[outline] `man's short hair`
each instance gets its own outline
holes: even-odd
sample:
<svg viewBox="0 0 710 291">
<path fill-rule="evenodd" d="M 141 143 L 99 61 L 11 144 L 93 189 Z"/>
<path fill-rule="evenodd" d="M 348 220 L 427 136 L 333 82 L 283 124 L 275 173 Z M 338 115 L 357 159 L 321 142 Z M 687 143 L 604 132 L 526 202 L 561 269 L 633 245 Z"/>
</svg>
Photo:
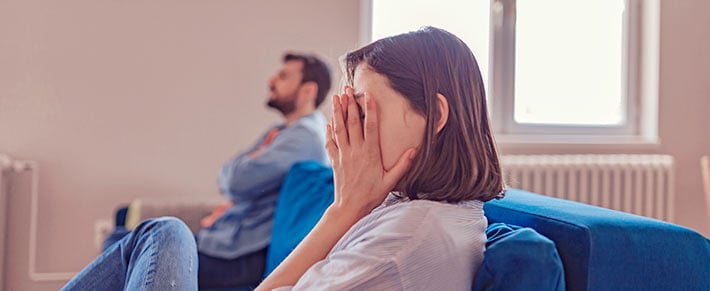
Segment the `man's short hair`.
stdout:
<svg viewBox="0 0 710 291">
<path fill-rule="evenodd" d="M 324 100 L 331 87 L 331 74 L 329 66 L 324 62 L 313 55 L 305 54 L 288 53 L 284 55 L 283 62 L 291 61 L 293 60 L 302 61 L 303 64 L 302 77 L 301 83 L 311 82 L 315 82 L 318 88 L 315 102 L 315 106 L 318 107 Z"/>
</svg>

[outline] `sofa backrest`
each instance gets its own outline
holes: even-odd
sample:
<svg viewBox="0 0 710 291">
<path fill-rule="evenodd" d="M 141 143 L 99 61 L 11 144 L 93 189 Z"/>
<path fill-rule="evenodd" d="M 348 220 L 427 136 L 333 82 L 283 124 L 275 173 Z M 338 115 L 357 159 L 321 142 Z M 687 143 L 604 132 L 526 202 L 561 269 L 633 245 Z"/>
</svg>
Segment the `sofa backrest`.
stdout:
<svg viewBox="0 0 710 291">
<path fill-rule="evenodd" d="M 567 290 L 708 290 L 710 286 L 710 241 L 696 232 L 680 226 L 648 218 L 566 200 L 553 198 L 511 188 L 504 199 L 485 203 L 484 210 L 489 222 L 502 222 L 532 228 L 555 242 L 563 263 Z"/>
<path fill-rule="evenodd" d="M 473 274 L 477 284 L 472 285 L 473 290 L 479 291 L 535 289 L 540 290 L 563 290 L 564 284 L 562 265 L 553 242 L 532 229 L 500 224 L 489 226 L 487 231 L 488 239 L 485 257 L 478 274 Z M 302 162 L 294 165 L 288 173 L 282 186 L 277 203 L 272 236 L 272 241 L 268 251 L 265 276 L 269 274 L 298 244 L 316 224 L 325 210 L 333 202 L 333 182 L 332 169 L 316 162 Z"/>
<path fill-rule="evenodd" d="M 264 277 L 268 276 L 290 253 L 315 225 L 326 209 L 333 201 L 333 177 L 332 168 L 314 161 L 297 163 L 290 169 L 285 178 L 280 191 L 275 211 L 271 242 L 267 254 L 267 259 Z"/>
<path fill-rule="evenodd" d="M 553 198 L 511 188 L 504 199 L 491 201 L 485 204 L 484 211 L 490 223 L 500 222 L 530 228 L 550 239 L 556 247 L 564 267 L 564 280 L 567 290 L 706 290 L 710 284 L 710 241 L 696 232 L 680 226 L 652 219 L 561 199 Z M 333 198 L 332 168 L 313 162 L 302 162 L 293 166 L 285 179 L 277 205 L 271 244 L 268 254 L 266 275 L 271 272 L 297 245 L 317 222 Z M 494 280 L 475 287 L 479 290 L 500 290 L 495 282 L 515 280 L 515 272 L 499 272 L 488 269 L 493 272 Z M 491 231 L 489 226 L 489 244 L 485 255 L 491 269 L 502 262 L 494 259 L 494 248 L 490 245 Z M 521 255 L 521 259 L 529 260 L 531 251 L 508 252 L 506 256 Z M 526 243 L 521 245 L 550 248 L 539 237 L 535 240 L 542 243 Z M 557 254 L 549 251 L 539 259 L 548 260 Z M 528 231 L 520 231 L 526 233 L 517 237 L 536 237 Z M 497 253 L 504 253 L 505 248 L 499 247 Z M 511 269 L 500 267 L 503 271 Z M 519 268 L 514 271 L 525 272 Z M 511 248 L 520 249 L 520 245 Z"/>
</svg>

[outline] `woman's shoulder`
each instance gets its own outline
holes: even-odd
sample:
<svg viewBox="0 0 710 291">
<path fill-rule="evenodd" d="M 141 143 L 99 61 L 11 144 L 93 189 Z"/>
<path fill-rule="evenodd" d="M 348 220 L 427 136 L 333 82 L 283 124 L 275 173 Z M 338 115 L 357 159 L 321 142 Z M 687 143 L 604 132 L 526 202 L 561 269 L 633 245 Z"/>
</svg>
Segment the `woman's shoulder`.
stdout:
<svg viewBox="0 0 710 291">
<path fill-rule="evenodd" d="M 470 267 L 471 262 L 480 261 L 485 243 L 485 229 L 487 222 L 482 212 L 482 203 L 460 203 L 454 204 L 425 200 L 416 200 L 412 201 L 404 201 L 380 207 L 367 216 L 351 235 L 346 235 L 346 242 L 337 247 L 335 251 L 346 249 L 376 257 L 383 262 L 387 262 L 401 269 L 417 269 L 421 267 L 426 269 L 443 271 L 447 266 L 457 266 L 465 269 Z M 435 274 L 419 274 L 425 277 Z"/>
<path fill-rule="evenodd" d="M 387 202 L 363 219 L 362 224 L 358 227 L 361 234 L 380 238 L 382 234 L 396 235 L 403 239 L 418 241 L 423 241 L 448 237 L 460 233 L 469 231 L 477 234 L 485 229 L 486 222 L 482 208 L 483 203 L 479 201 L 473 201 L 458 203 L 449 203 L 426 200 L 405 200 L 388 204 Z"/>
<path fill-rule="evenodd" d="M 411 200 L 390 195 L 385 202 L 371 213 L 382 217 L 397 218 L 403 222 L 412 221 L 418 221 L 422 223 L 429 221 L 445 220 L 449 218 L 454 218 L 459 221 L 468 220 L 476 220 L 484 218 L 483 211 L 483 202 L 476 200 L 464 201 L 456 203 L 451 203 L 421 199 L 415 200 Z"/>
</svg>

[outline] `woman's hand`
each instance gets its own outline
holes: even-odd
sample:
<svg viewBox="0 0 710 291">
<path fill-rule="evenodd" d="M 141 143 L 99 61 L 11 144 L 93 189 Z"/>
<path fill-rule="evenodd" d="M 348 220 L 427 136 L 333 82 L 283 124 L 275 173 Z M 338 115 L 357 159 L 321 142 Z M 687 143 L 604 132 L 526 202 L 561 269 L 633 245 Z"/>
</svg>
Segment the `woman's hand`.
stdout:
<svg viewBox="0 0 710 291">
<path fill-rule="evenodd" d="M 359 217 L 363 217 L 382 202 L 410 166 L 415 152 L 414 148 L 409 149 L 403 153 L 399 160 L 389 171 L 385 171 L 382 162 L 376 104 L 369 94 L 364 93 L 364 120 L 361 119 L 361 115 L 353 96 L 353 88 L 345 87 L 345 94 L 333 97 L 333 115 L 332 122 L 327 125 L 327 133 L 326 148 L 333 165 L 335 190 L 333 207 L 341 211 L 354 214 Z"/>
<path fill-rule="evenodd" d="M 376 104 L 369 95 L 365 94 L 364 127 L 356 103 L 353 99 L 352 89 L 346 87 L 346 94 L 333 97 L 333 120 L 327 127 L 327 140 L 326 147 L 333 165 L 335 189 L 334 202 L 326 211 L 313 229 L 287 258 L 258 286 L 256 290 L 270 290 L 282 286 L 293 286 L 306 271 L 317 262 L 323 260 L 333 247 L 354 224 L 382 202 L 410 165 L 415 151 L 411 149 L 406 151 L 392 169 L 385 171 L 382 165 Z"/>
</svg>

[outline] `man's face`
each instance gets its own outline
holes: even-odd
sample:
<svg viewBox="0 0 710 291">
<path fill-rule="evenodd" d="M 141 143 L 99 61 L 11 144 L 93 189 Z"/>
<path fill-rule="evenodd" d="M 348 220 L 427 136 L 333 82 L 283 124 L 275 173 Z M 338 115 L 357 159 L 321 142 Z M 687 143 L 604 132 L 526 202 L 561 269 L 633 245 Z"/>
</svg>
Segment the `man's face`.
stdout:
<svg viewBox="0 0 710 291">
<path fill-rule="evenodd" d="M 291 60 L 286 62 L 285 62 L 277 73 L 269 79 L 269 85 L 270 91 L 269 98 L 267 102 L 267 106 L 274 108 L 278 110 L 285 115 L 289 114 L 296 109 L 296 100 L 298 96 L 298 92 L 301 87 L 302 79 L 303 62 L 298 60 Z"/>
</svg>

